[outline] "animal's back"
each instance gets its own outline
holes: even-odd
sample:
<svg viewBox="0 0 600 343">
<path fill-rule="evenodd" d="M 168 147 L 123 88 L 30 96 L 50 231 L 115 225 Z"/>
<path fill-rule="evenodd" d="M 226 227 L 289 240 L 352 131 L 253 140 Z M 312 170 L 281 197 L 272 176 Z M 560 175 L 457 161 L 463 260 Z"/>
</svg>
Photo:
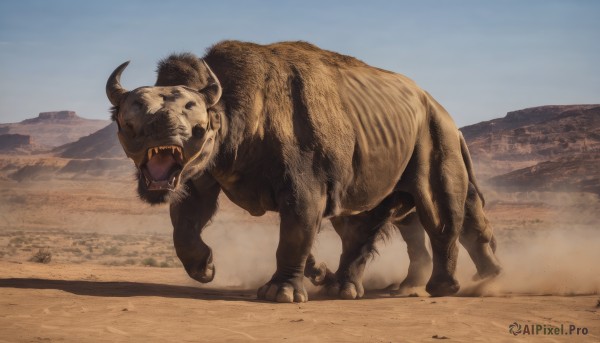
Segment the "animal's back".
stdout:
<svg viewBox="0 0 600 343">
<path fill-rule="evenodd" d="M 263 127 L 265 132 L 274 127 L 281 128 L 274 133 L 284 148 L 301 151 L 312 150 L 319 156 L 318 168 L 327 180 L 336 179 L 337 186 L 329 185 L 339 202 L 336 207 L 352 211 L 367 209 L 379 202 L 393 190 L 411 156 L 419 129 L 426 117 L 423 92 L 413 81 L 401 75 L 370 66 L 358 59 L 322 49 L 305 42 L 284 42 L 266 45 L 233 41 L 224 41 L 209 49 L 206 59 L 218 74 L 227 73 L 225 80 L 236 80 L 230 85 L 224 84 L 224 97 L 231 109 L 240 109 L 239 113 L 247 122 L 245 127 Z M 297 151 L 283 151 L 283 156 L 295 156 Z M 288 168 L 299 167 L 288 161 Z M 253 135 L 251 131 L 241 135 Z"/>
</svg>

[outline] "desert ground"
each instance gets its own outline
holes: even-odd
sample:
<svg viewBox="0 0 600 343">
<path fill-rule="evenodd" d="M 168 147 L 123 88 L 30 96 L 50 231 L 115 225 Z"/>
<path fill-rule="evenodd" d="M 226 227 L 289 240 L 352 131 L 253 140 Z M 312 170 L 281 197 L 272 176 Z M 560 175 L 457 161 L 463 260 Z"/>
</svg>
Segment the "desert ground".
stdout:
<svg viewBox="0 0 600 343">
<path fill-rule="evenodd" d="M 326 299 L 308 282 L 310 302 L 302 304 L 275 304 L 255 300 L 255 291 L 275 271 L 275 254 L 278 232 L 276 215 L 253 217 L 221 198 L 219 212 L 202 237 L 213 249 L 217 273 L 213 283 L 202 285 L 187 277 L 172 248 L 170 221 L 167 206 L 150 207 L 137 200 L 131 178 L 78 176 L 69 174 L 58 177 L 50 172 L 65 166 L 66 161 L 50 158 L 41 164 L 12 156 L 2 160 L 0 180 L 0 342 L 87 342 L 244 341 L 355 342 L 488 341 L 501 342 L 528 341 L 600 342 L 600 267 L 599 230 L 600 206 L 597 195 L 586 193 L 503 193 L 487 188 L 487 212 L 495 228 L 499 243 L 498 254 L 505 268 L 504 274 L 490 282 L 478 283 L 470 280 L 476 270 L 462 250 L 457 273 L 463 289 L 454 297 L 431 298 L 421 288 L 401 296 L 391 296 L 381 288 L 404 277 L 407 267 L 406 247 L 398 234 L 379 244 L 379 253 L 368 266 L 365 284 L 369 290 L 363 300 L 347 301 Z M 339 240 L 331 228 L 324 224 L 314 248 L 317 258 L 335 269 L 341 248 Z M 569 330 L 570 324 L 586 331 L 577 335 L 512 335 L 508 327 L 515 322 L 523 326 L 532 325 Z M 27 163 L 38 165 L 18 180 L 2 176 Z"/>
</svg>

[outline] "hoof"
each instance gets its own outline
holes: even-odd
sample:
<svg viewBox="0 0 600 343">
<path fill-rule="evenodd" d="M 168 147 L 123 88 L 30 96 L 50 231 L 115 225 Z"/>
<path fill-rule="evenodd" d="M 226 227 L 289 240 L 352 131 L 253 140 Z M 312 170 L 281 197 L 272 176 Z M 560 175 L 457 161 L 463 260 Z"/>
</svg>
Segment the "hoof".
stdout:
<svg viewBox="0 0 600 343">
<path fill-rule="evenodd" d="M 196 269 L 188 272 L 188 275 L 195 280 L 196 280 L 202 283 L 206 283 L 210 282 L 214 279 L 215 273 L 215 269 L 214 264 L 210 263 L 203 269 Z"/>
<path fill-rule="evenodd" d="M 484 271 L 476 273 L 472 278 L 473 281 L 480 281 L 486 279 L 491 279 L 495 277 L 496 277 L 502 273 L 502 269 L 503 268 L 498 265 L 493 265 Z"/>
<path fill-rule="evenodd" d="M 457 293 L 460 288 L 459 283 L 453 278 L 449 279 L 439 280 L 432 279 L 428 282 L 426 286 L 426 290 L 431 296 L 436 297 L 449 296 Z"/>
<path fill-rule="evenodd" d="M 258 299 L 282 303 L 291 303 L 296 302 L 300 303 L 308 301 L 308 296 L 306 291 L 303 286 L 295 287 L 291 283 L 285 282 L 277 283 L 279 282 L 269 282 L 258 289 L 257 296 Z"/>
<path fill-rule="evenodd" d="M 419 292 L 415 292 L 422 288 L 422 286 L 407 286 L 403 285 L 395 289 L 389 290 L 389 294 L 392 296 L 405 296 L 415 294 Z"/>
<path fill-rule="evenodd" d="M 386 292 L 396 292 L 398 291 L 400 287 L 400 283 L 392 283 L 382 289 L 381 290 L 381 291 Z"/>
<path fill-rule="evenodd" d="M 361 298 L 364 294 L 364 289 L 361 284 L 354 283 L 349 281 L 344 282 L 340 284 L 340 283 L 336 281 L 330 284 L 326 285 L 324 289 L 324 293 L 329 297 L 333 298 L 337 298 L 347 300 L 352 300 Z"/>
<path fill-rule="evenodd" d="M 357 299 L 358 297 L 358 293 L 354 284 L 349 282 L 344 284 L 344 285 L 340 291 L 339 295 L 341 299 L 350 300 Z"/>
</svg>

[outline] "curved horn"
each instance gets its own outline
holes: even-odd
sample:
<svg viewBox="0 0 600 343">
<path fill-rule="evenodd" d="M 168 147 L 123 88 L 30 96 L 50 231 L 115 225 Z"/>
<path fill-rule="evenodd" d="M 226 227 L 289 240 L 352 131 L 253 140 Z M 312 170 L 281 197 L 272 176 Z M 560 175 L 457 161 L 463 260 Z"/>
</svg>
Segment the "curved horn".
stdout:
<svg viewBox="0 0 600 343">
<path fill-rule="evenodd" d="M 107 82 L 106 87 L 106 93 L 109 100 L 113 106 L 118 106 L 122 98 L 128 91 L 121 86 L 120 81 L 120 77 L 122 72 L 128 65 L 131 61 L 127 61 L 116 68 L 110 76 Z"/>
<path fill-rule="evenodd" d="M 218 79 L 206 62 L 203 59 L 202 61 L 207 70 L 209 75 L 207 79 L 208 85 L 199 92 L 206 96 L 207 107 L 211 107 L 215 105 L 219 100 L 222 94 L 222 88 L 220 83 Z"/>
</svg>

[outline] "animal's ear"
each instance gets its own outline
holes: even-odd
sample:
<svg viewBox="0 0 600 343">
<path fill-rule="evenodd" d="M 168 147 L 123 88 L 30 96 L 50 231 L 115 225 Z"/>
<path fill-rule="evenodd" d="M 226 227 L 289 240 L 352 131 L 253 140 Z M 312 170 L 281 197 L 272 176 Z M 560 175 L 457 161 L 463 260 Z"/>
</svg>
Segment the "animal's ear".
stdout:
<svg viewBox="0 0 600 343">
<path fill-rule="evenodd" d="M 208 73 L 207 81 L 208 85 L 199 91 L 200 93 L 204 95 L 205 101 L 208 108 L 209 108 L 217 104 L 222 94 L 222 88 L 220 83 L 218 79 L 211 69 L 203 59 L 203 63 Z"/>
<path fill-rule="evenodd" d="M 120 121 L 118 117 L 119 111 L 119 107 L 115 106 L 114 106 L 110 109 L 111 113 L 111 120 L 115 122 L 116 122 L 119 132 L 121 129 Z"/>
</svg>

